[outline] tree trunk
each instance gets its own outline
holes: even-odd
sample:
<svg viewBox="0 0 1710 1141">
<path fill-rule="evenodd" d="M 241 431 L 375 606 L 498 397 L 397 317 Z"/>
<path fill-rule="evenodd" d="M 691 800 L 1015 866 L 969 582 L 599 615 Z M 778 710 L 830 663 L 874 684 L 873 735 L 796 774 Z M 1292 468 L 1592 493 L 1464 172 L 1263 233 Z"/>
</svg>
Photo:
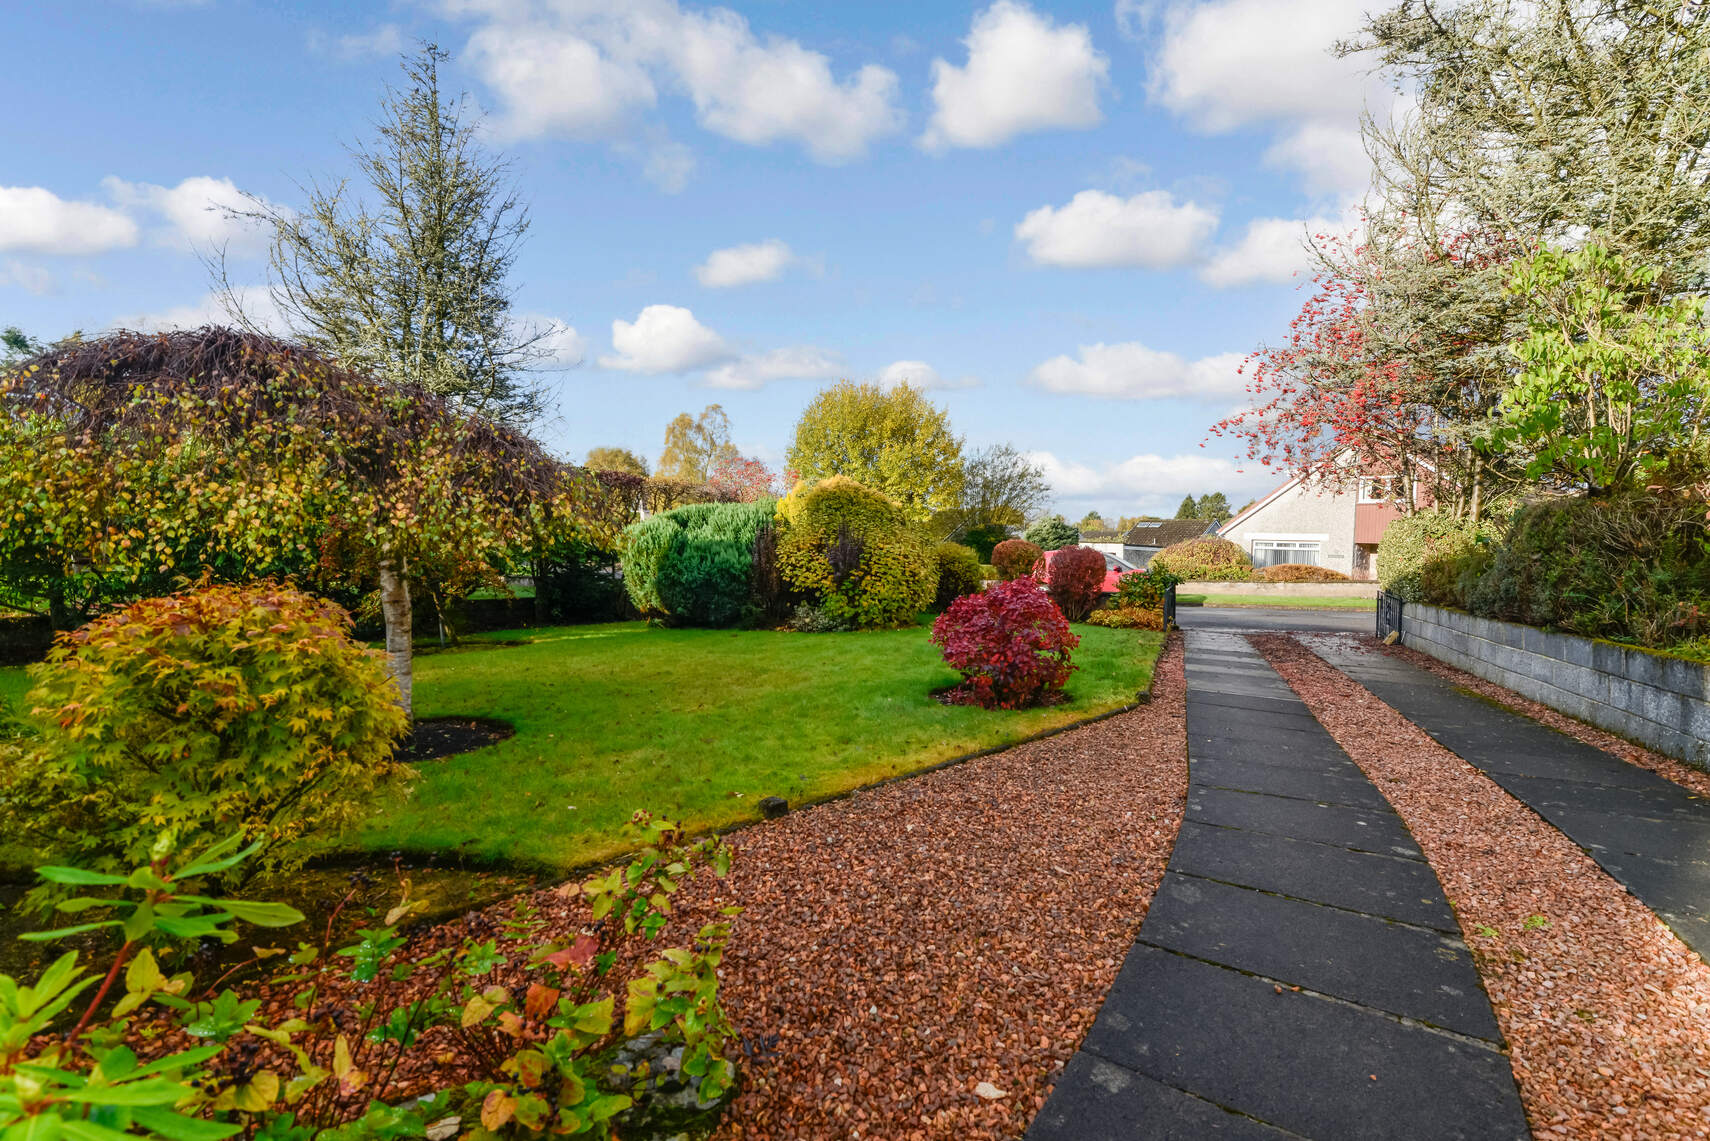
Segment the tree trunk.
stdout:
<svg viewBox="0 0 1710 1141">
<path fill-rule="evenodd" d="M 385 625 L 387 670 L 398 687 L 400 703 L 406 714 L 413 715 L 412 613 L 406 566 L 396 556 L 382 556 L 378 567 L 382 613 Z"/>
</svg>

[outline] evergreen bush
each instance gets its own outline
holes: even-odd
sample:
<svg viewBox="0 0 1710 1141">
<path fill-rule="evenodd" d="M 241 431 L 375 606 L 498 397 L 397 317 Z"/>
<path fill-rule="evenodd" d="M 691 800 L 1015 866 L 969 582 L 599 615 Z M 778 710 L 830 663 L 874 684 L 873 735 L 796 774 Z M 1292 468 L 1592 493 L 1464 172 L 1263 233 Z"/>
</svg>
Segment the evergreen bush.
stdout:
<svg viewBox="0 0 1710 1141">
<path fill-rule="evenodd" d="M 834 476 L 797 489 L 778 504 L 778 567 L 785 586 L 819 606 L 831 620 L 848 622 L 862 628 L 905 626 L 933 604 L 938 584 L 938 562 L 924 534 L 913 527 L 901 506 L 848 477 Z"/>
</svg>

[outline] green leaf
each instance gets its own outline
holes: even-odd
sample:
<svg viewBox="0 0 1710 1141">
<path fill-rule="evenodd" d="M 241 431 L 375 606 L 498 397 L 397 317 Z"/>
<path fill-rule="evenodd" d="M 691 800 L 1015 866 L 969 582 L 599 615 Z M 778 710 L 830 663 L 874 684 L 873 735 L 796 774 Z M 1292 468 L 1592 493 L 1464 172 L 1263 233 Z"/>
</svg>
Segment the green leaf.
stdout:
<svg viewBox="0 0 1710 1141">
<path fill-rule="evenodd" d="M 170 1110 L 154 1108 L 137 1108 L 132 1115 L 137 1124 L 172 1141 L 221 1141 L 242 1131 L 241 1125 L 219 1122 L 211 1122 L 196 1118 L 187 1117 Z"/>
<path fill-rule="evenodd" d="M 44 942 L 105 928 L 123 927 L 123 923 L 117 919 L 70 926 L 49 931 L 24 933 L 18 936 L 21 941 Z"/>
<path fill-rule="evenodd" d="M 50 882 L 71 885 L 100 885 L 123 886 L 127 883 L 127 877 L 92 871 L 74 867 L 49 865 L 35 868 L 37 875 Z"/>
</svg>

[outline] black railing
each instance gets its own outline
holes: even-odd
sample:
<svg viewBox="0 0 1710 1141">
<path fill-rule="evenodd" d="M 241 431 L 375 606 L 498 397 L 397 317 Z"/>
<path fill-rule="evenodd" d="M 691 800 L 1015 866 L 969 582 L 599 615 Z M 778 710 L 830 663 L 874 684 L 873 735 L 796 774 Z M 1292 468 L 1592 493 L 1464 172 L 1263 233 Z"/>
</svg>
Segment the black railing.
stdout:
<svg viewBox="0 0 1710 1141">
<path fill-rule="evenodd" d="M 1393 634 L 1396 642 L 1400 642 L 1402 637 L 1403 617 L 1403 600 L 1399 596 L 1386 592 L 1380 591 L 1377 598 L 1376 617 L 1376 635 L 1379 640 L 1383 640 Z"/>
</svg>

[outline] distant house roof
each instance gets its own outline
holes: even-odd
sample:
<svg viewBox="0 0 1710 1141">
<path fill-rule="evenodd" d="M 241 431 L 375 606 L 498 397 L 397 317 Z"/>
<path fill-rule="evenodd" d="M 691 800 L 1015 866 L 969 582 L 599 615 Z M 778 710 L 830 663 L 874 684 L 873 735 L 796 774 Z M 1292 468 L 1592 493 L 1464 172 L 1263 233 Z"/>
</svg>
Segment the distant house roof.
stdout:
<svg viewBox="0 0 1710 1141">
<path fill-rule="evenodd" d="M 1115 530 L 1095 529 L 1089 529 L 1081 531 L 1081 542 L 1086 543 L 1095 542 L 1114 543 L 1121 541 L 1120 535 Z"/>
<path fill-rule="evenodd" d="M 1127 546 L 1163 548 L 1213 533 L 1217 528 L 1217 521 L 1206 519 L 1170 520 L 1154 522 L 1142 522 L 1135 525 L 1123 536 L 1122 542 Z"/>
</svg>

